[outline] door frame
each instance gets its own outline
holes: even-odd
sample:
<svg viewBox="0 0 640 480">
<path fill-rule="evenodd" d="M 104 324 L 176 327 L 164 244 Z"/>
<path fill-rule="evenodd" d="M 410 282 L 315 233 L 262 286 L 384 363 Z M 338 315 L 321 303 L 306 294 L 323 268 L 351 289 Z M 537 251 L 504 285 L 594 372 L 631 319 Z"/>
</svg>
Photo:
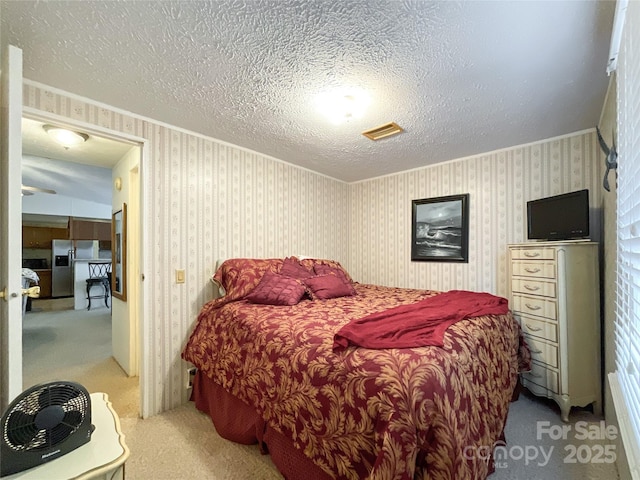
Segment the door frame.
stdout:
<svg viewBox="0 0 640 480">
<path fill-rule="evenodd" d="M 144 269 L 146 265 L 150 265 L 149 251 L 142 248 L 145 243 L 145 233 L 148 229 L 148 221 L 146 211 L 145 193 L 148 189 L 148 140 L 145 138 L 99 126 L 85 121 L 78 120 L 30 107 L 23 106 L 21 118 L 24 117 L 75 129 L 79 129 L 85 132 L 135 146 L 140 149 L 138 195 L 138 201 L 139 209 L 137 230 L 139 234 L 136 247 L 140 274 L 137 280 L 137 291 L 140 296 L 136 299 L 137 305 L 137 331 L 136 354 L 138 367 L 140 401 L 139 406 L 139 414 L 144 418 L 149 417 L 150 409 L 149 389 L 146 384 L 151 366 L 147 360 L 149 356 L 149 331 L 150 325 L 147 317 L 149 297 L 144 280 Z M 22 346 L 20 345 L 20 357 L 22 354 Z M 128 301 L 133 301 L 132 297 Z"/>
</svg>

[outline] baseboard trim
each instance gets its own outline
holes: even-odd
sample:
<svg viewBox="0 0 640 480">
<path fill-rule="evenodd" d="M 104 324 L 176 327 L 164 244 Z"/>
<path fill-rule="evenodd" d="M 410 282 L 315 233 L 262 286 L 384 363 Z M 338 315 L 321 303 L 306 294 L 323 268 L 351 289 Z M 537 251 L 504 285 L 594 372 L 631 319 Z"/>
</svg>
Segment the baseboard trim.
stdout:
<svg viewBox="0 0 640 480">
<path fill-rule="evenodd" d="M 623 446 L 628 464 L 629 471 L 633 480 L 640 480 L 640 446 L 634 432 L 629 416 L 629 412 L 626 401 L 623 395 L 622 389 L 616 372 L 608 373 L 608 378 L 619 428 Z"/>
</svg>

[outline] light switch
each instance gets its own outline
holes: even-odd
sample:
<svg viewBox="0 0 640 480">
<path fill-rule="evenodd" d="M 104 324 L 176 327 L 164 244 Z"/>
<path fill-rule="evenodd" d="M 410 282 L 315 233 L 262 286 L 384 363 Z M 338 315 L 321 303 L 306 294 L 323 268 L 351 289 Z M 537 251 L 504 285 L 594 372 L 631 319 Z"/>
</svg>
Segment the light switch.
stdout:
<svg viewBox="0 0 640 480">
<path fill-rule="evenodd" d="M 181 283 L 185 283 L 185 270 L 183 269 L 177 269 L 176 272 L 176 283 L 180 284 Z"/>
</svg>

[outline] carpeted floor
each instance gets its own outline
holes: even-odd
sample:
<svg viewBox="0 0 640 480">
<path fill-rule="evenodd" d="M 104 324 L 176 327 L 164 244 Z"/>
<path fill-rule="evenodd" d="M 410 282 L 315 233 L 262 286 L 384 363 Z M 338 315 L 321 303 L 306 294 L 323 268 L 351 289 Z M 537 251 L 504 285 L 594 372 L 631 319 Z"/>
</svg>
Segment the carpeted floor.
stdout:
<svg viewBox="0 0 640 480">
<path fill-rule="evenodd" d="M 121 417 L 138 416 L 139 408 L 139 398 L 138 377 L 127 377 L 112 356 L 111 349 L 111 314 L 108 308 L 97 308 L 90 311 L 65 309 L 68 305 L 68 299 L 33 301 L 32 312 L 27 312 L 23 318 L 23 385 L 25 389 L 39 383 L 58 380 L 66 380 L 78 382 L 90 392 L 104 392 L 108 394 L 115 409 Z"/>
<path fill-rule="evenodd" d="M 146 420 L 127 418 L 121 421 L 127 444 L 132 452 L 127 464 L 127 479 L 132 480 L 189 480 L 193 479 L 228 480 L 282 479 L 269 457 L 261 454 L 256 446 L 244 446 L 227 441 L 218 436 L 208 416 L 198 412 L 191 403 Z M 502 458 L 495 473 L 489 476 L 489 480 L 548 480 L 569 479 L 592 480 L 614 480 L 618 478 L 616 467 L 611 463 L 597 463 L 596 455 L 600 445 L 604 448 L 613 441 L 601 440 L 586 441 L 575 439 L 580 430 L 576 430 L 576 422 L 587 422 L 588 428 L 599 428 L 599 419 L 587 410 L 574 409 L 570 417 L 571 430 L 564 440 L 554 440 L 541 430 L 541 439 L 538 439 L 538 422 L 547 422 L 550 429 L 562 428 L 559 411 L 552 403 L 524 393 L 517 402 L 511 404 L 505 435 L 507 440 L 506 454 Z M 580 449 L 572 459 L 570 444 Z M 574 457 L 576 463 L 570 463 Z"/>
<path fill-rule="evenodd" d="M 605 456 L 600 457 L 598 452 L 615 450 L 614 441 L 605 439 L 584 440 L 582 437 L 585 430 L 600 432 L 602 418 L 593 415 L 589 409 L 572 408 L 568 424 L 564 424 L 560 418 L 560 409 L 553 401 L 536 397 L 525 390 L 520 396 L 518 401 L 511 403 L 505 431 L 506 447 L 502 452 L 504 458 L 497 460 L 495 473 L 490 476 L 489 480 L 554 480 L 558 479 L 605 480 L 619 479 L 615 463 L 605 461 Z M 566 434 L 558 433 L 564 428 Z"/>
<path fill-rule="evenodd" d="M 121 427 L 126 436 L 125 440 L 132 454 L 126 464 L 126 476 L 127 480 L 251 480 L 273 480 L 282 478 L 268 455 L 261 455 L 257 445 L 245 446 L 225 440 L 217 434 L 209 417 L 197 411 L 191 401 L 189 403 L 167 412 L 144 420 L 132 418 L 121 419 Z"/>
<path fill-rule="evenodd" d="M 111 314 L 106 308 L 88 311 L 56 310 L 54 303 L 49 311 L 31 312 L 25 315 L 23 332 L 24 388 L 36 383 L 57 379 L 73 380 L 82 384 L 91 392 L 101 391 L 107 393 L 121 419 L 121 423 L 131 455 L 126 465 L 126 479 L 131 480 L 189 480 L 193 479 L 222 480 L 268 480 L 282 478 L 267 455 L 262 455 L 256 445 L 244 446 L 219 438 L 209 418 L 196 410 L 191 402 L 180 407 L 145 420 L 138 418 L 138 378 L 127 378 L 111 356 Z M 607 456 L 598 457 L 603 463 L 597 463 L 599 450 L 606 451 L 613 442 L 605 439 L 588 441 L 580 439 L 576 423 L 598 429 L 600 419 L 584 409 L 573 409 L 570 418 L 570 429 L 564 438 L 554 439 L 547 432 L 563 428 L 557 405 L 550 401 L 532 396 L 525 391 L 517 402 L 511 404 L 505 433 L 507 444 L 496 470 L 488 480 L 554 480 L 558 479 L 615 480 L 618 476 L 615 465 L 606 462 Z M 549 430 L 543 431 L 539 425 L 545 425 Z"/>
</svg>

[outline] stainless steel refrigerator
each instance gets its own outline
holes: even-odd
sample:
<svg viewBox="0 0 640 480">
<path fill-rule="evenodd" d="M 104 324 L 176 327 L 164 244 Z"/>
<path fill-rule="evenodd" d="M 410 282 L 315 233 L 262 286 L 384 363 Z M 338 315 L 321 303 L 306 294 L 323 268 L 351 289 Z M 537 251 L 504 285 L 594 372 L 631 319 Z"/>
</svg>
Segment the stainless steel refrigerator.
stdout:
<svg viewBox="0 0 640 480">
<path fill-rule="evenodd" d="M 74 296 L 74 277 L 73 272 L 74 260 L 79 259 L 90 259 L 94 258 L 94 247 L 97 241 L 89 240 L 52 240 L 52 297 Z"/>
</svg>

